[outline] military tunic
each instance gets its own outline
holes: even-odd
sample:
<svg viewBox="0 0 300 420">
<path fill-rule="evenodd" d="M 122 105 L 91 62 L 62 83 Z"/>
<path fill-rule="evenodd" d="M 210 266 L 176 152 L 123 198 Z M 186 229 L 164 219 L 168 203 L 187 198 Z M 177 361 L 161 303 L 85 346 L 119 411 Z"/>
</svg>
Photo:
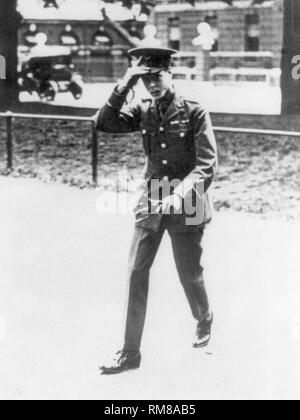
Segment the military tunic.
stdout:
<svg viewBox="0 0 300 420">
<path fill-rule="evenodd" d="M 204 182 L 203 206 L 203 219 L 200 224 L 201 226 L 212 219 L 212 206 L 208 190 L 212 182 L 217 169 L 217 152 L 216 143 L 209 114 L 196 102 L 181 97 L 174 92 L 170 105 L 162 119 L 160 117 L 155 101 L 147 98 L 140 103 L 135 103 L 124 106 L 127 93 L 126 91 L 121 95 L 114 91 L 111 97 L 100 113 L 98 120 L 98 128 L 106 132 L 123 133 L 141 131 L 143 138 L 143 144 L 146 155 L 146 161 L 144 176 L 146 183 L 152 179 L 166 179 L 170 181 L 176 179 L 186 183 L 191 179 Z M 138 226 L 158 231 L 163 218 L 163 214 L 150 214 L 137 217 L 136 221 Z M 181 232 L 198 230 L 199 225 L 190 226 L 186 224 L 186 214 L 170 215 L 169 220 L 170 229 Z M 185 191 L 184 184 L 182 190 Z"/>
<path fill-rule="evenodd" d="M 98 128 L 103 131 L 114 133 L 142 132 L 146 161 L 144 176 L 147 184 L 151 179 L 168 180 L 178 179 L 182 184 L 182 200 L 189 192 L 190 185 L 200 181 L 204 182 L 203 207 L 203 220 L 196 225 L 187 226 L 185 214 L 164 215 L 160 214 L 136 214 L 136 227 L 130 251 L 129 268 L 129 286 L 128 307 L 124 349 L 137 352 L 140 348 L 146 313 L 150 271 L 165 231 L 168 230 L 171 239 L 174 256 L 179 276 L 194 317 L 198 322 L 209 316 L 209 305 L 203 277 L 203 269 L 201 265 L 202 248 L 201 243 L 206 223 L 211 220 L 212 214 L 208 190 L 212 183 L 217 167 L 217 152 L 216 143 L 209 114 L 196 102 L 181 97 L 174 92 L 171 98 L 169 107 L 161 118 L 155 101 L 148 99 L 124 106 L 128 90 L 120 94 L 115 89 L 106 105 L 98 113 Z"/>
</svg>

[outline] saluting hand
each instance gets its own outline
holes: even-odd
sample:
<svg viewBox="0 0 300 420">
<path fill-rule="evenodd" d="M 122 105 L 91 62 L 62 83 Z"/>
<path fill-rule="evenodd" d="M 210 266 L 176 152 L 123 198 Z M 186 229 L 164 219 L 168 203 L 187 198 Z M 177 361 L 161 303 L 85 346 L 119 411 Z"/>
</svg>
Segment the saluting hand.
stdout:
<svg viewBox="0 0 300 420">
<path fill-rule="evenodd" d="M 124 77 L 119 82 L 118 86 L 119 90 L 121 90 L 127 88 L 132 88 L 138 81 L 140 77 L 149 73 L 151 69 L 148 67 L 139 65 L 141 62 L 142 57 L 141 59 L 139 59 L 135 65 L 129 68 L 128 69 Z"/>
</svg>

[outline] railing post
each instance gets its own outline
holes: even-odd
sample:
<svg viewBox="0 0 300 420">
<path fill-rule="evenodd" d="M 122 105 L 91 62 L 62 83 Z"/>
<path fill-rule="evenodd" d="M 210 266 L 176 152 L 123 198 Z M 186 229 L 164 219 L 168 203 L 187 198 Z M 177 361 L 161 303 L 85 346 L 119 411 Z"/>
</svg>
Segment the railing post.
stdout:
<svg viewBox="0 0 300 420">
<path fill-rule="evenodd" d="M 92 177 L 93 183 L 96 187 L 98 184 L 98 131 L 95 122 L 92 122 Z"/>
<path fill-rule="evenodd" d="M 13 169 L 13 118 L 10 112 L 6 112 L 6 119 L 7 139 L 6 144 L 7 156 L 7 169 L 10 173 Z"/>
</svg>

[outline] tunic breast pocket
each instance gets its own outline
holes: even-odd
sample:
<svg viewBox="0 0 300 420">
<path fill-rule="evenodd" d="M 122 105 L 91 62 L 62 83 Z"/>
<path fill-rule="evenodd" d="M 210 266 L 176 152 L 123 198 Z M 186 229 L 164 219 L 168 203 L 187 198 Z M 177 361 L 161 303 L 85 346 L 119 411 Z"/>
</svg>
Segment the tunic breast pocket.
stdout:
<svg viewBox="0 0 300 420">
<path fill-rule="evenodd" d="M 169 131 L 171 138 L 180 139 L 185 139 L 187 136 L 190 130 L 189 120 L 185 120 L 181 121 L 174 121 L 170 123 Z"/>
</svg>

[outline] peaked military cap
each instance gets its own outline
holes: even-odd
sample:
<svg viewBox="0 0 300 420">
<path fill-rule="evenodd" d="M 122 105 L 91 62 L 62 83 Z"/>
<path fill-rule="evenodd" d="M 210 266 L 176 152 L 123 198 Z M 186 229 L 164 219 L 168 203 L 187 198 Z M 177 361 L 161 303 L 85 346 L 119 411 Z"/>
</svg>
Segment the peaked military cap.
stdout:
<svg viewBox="0 0 300 420">
<path fill-rule="evenodd" d="M 158 72 L 162 70 L 166 70 L 170 68 L 172 56 L 178 53 L 178 51 L 172 49 L 162 48 L 141 47 L 139 48 L 132 49 L 128 52 L 131 56 L 141 60 L 139 64 L 141 66 L 151 67 L 151 72 Z"/>
</svg>

